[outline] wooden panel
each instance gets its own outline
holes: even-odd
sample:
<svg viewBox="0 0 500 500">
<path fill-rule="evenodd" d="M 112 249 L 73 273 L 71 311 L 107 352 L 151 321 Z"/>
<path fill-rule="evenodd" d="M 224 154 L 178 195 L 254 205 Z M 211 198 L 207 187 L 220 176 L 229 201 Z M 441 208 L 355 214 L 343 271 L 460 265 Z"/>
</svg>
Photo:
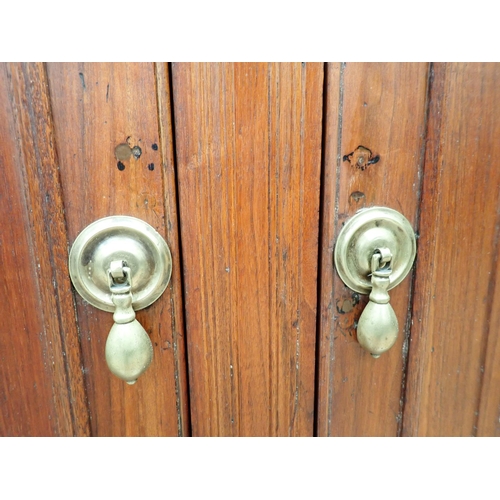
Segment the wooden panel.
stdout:
<svg viewBox="0 0 500 500">
<path fill-rule="evenodd" d="M 1 64 L 0 69 L 0 161 L 3 179 L 0 191 L 1 206 L 0 215 L 0 266 L 2 270 L 0 312 L 1 321 L 0 336 L 0 434 L 6 436 L 88 435 L 90 430 L 86 399 L 81 368 L 82 364 L 72 293 L 67 277 L 67 240 L 58 171 L 58 163 L 45 70 L 42 64 Z"/>
<path fill-rule="evenodd" d="M 48 64 L 48 71 L 56 132 L 61 160 L 61 174 L 69 236 L 71 244 L 82 229 L 99 218 L 112 215 L 131 215 L 146 221 L 165 237 L 173 253 L 174 263 L 172 279 L 164 294 L 154 305 L 137 313 L 137 318 L 149 333 L 154 347 L 154 362 L 134 386 L 128 386 L 109 372 L 104 358 L 104 347 L 113 317 L 88 305 L 78 295 L 77 306 L 93 435 L 181 435 L 187 433 L 187 392 L 185 370 L 180 273 L 174 185 L 167 77 L 165 67 L 159 67 L 158 91 L 160 99 L 158 103 L 153 64 Z M 115 156 L 115 147 L 125 143 L 141 149 L 141 156 L 118 160 Z M 158 123 L 158 110 L 161 110 L 162 122 Z"/>
<path fill-rule="evenodd" d="M 500 171 L 497 160 L 500 154 L 500 109 L 500 64 L 435 64 L 431 95 L 428 141 L 422 201 L 422 212 L 412 334 L 409 361 L 407 399 L 404 415 L 404 434 L 428 436 L 463 436 L 498 433 L 499 404 L 498 379 L 499 362 L 497 341 L 499 325 L 500 294 L 496 291 L 498 242 Z"/>
<path fill-rule="evenodd" d="M 401 397 L 406 357 L 408 329 L 407 321 L 412 282 L 411 275 L 391 292 L 391 302 L 399 321 L 400 335 L 394 347 L 378 359 L 373 358 L 356 342 L 356 322 L 367 301 L 367 297 L 355 294 L 343 284 L 334 270 L 332 260 L 335 241 L 342 224 L 360 208 L 379 205 L 399 210 L 415 228 L 420 189 L 419 176 L 421 168 L 426 105 L 428 65 L 419 63 L 363 64 L 349 64 L 345 65 L 329 64 L 327 74 L 325 149 L 325 170 L 323 184 L 320 317 L 317 426 L 319 436 L 393 436 L 398 434 L 402 405 Z M 359 165 L 343 159 L 361 145 L 372 151 L 373 157 L 380 156 L 378 163 Z"/>
<path fill-rule="evenodd" d="M 193 435 L 313 435 L 317 251 L 320 168 L 323 70 L 322 64 L 173 64 L 174 108 L 183 253 Z"/>
</svg>

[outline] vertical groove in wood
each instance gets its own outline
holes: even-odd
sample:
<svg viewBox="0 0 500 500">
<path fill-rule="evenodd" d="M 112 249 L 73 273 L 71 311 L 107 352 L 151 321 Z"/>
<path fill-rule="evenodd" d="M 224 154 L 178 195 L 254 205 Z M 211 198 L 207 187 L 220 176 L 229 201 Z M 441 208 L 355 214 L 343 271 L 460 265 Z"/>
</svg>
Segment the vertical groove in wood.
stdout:
<svg viewBox="0 0 500 500">
<path fill-rule="evenodd" d="M 18 163 L 12 167 L 19 170 L 16 175 L 23 179 L 24 189 L 18 184 L 19 191 L 24 191 L 24 208 L 12 214 L 18 222 L 23 211 L 27 217 L 24 227 L 29 253 L 23 248 L 13 254 L 26 259 L 19 268 L 12 270 L 22 276 L 31 268 L 31 272 L 22 283 L 27 302 L 33 299 L 39 301 L 25 312 L 32 325 L 23 327 L 28 336 L 25 341 L 20 337 L 15 337 L 13 349 L 8 351 L 10 361 L 20 354 L 29 357 L 33 371 L 31 380 L 21 366 L 17 367 L 25 378 L 20 382 L 26 386 L 21 390 L 28 391 L 32 384 L 36 392 L 38 386 L 42 387 L 48 383 L 39 379 L 44 371 L 50 382 L 53 410 L 46 416 L 44 410 L 30 420 L 28 416 L 31 400 L 26 393 L 20 404 L 25 406 L 23 414 L 17 416 L 22 422 L 6 430 L 6 434 L 37 435 L 48 435 L 45 418 L 50 420 L 51 433 L 65 436 L 88 435 L 90 431 L 86 397 L 81 368 L 82 364 L 79 336 L 71 287 L 67 279 L 67 237 L 59 174 L 59 165 L 45 68 L 42 64 L 10 64 L 3 74 L 10 82 L 11 111 L 14 116 Z M 37 369 L 36 358 L 28 355 L 33 346 L 39 342 L 42 347 L 44 370 Z M 33 321 L 38 316 L 40 332 L 33 331 Z M 19 314 L 23 300 L 10 306 Z M 15 246 L 14 241 L 4 241 L 2 245 Z M 15 292 L 11 288 L 8 298 L 13 299 Z"/>
<path fill-rule="evenodd" d="M 417 207 L 415 219 L 415 229 L 417 241 L 417 255 L 415 259 L 415 263 L 409 277 L 410 281 L 410 288 L 407 313 L 404 327 L 405 337 L 403 343 L 403 358 L 402 379 L 400 395 L 400 408 L 399 413 L 401 417 L 398 421 L 397 437 L 401 437 L 403 432 L 403 423 L 406 400 L 406 390 L 408 374 L 409 358 L 409 352 L 411 345 L 411 337 L 415 291 L 416 272 L 416 268 L 418 264 L 418 237 L 420 232 L 420 228 L 422 207 L 422 198 L 424 174 L 424 167 L 426 151 L 426 143 L 428 135 L 428 128 L 433 75 L 433 63 L 429 63 L 428 66 L 425 111 L 423 140 L 421 143 L 421 149 L 419 158 L 418 173 Z"/>
<path fill-rule="evenodd" d="M 318 331 L 316 355 L 317 371 L 316 435 L 323 436 L 330 434 L 331 412 L 332 406 L 333 370 L 327 369 L 334 360 L 333 341 L 333 322 L 329 321 L 333 299 L 333 291 L 331 267 L 332 263 L 332 254 L 324 250 L 325 246 L 333 242 L 333 231 L 337 224 L 338 212 L 338 189 L 340 173 L 340 156 L 335 152 L 341 149 L 342 116 L 343 98 L 343 76 L 344 64 L 328 64 L 324 71 L 326 80 L 323 115 L 324 115 L 322 153 L 323 157 L 323 176 L 321 188 L 323 202 L 320 223 L 321 231 L 321 246 L 319 253 L 321 275 L 318 280 Z"/>
<path fill-rule="evenodd" d="M 320 377 L 318 360 L 321 354 L 320 349 L 320 329 L 322 277 L 323 267 L 322 253 L 324 230 L 323 224 L 324 222 L 322 215 L 324 213 L 325 199 L 325 191 L 323 187 L 326 181 L 325 154 L 325 146 L 327 131 L 326 122 L 327 124 L 328 94 L 328 86 L 332 76 L 328 69 L 328 64 L 324 62 L 323 69 L 323 91 L 322 114 L 321 162 L 319 214 L 320 214 L 318 232 L 318 253 L 317 257 L 318 263 L 317 294 L 316 336 L 315 355 L 315 384 L 314 413 L 313 436 L 318 437 L 318 417 L 320 400 L 318 396 L 319 392 L 319 379 Z"/>
<path fill-rule="evenodd" d="M 162 125 L 163 137 L 160 143 L 154 64 L 69 64 L 49 63 L 48 72 L 56 133 L 60 151 L 61 174 L 70 242 L 89 224 L 102 217 L 114 215 L 130 215 L 148 222 L 165 238 L 171 249 L 177 248 L 175 213 L 165 213 L 165 209 L 175 208 L 175 198 L 171 198 L 172 166 L 166 158 L 171 158 L 168 122 Z M 182 329 L 179 272 L 177 267 L 164 294 L 151 306 L 137 313 L 137 317 L 151 337 L 154 351 L 152 364 L 135 385 L 129 386 L 110 373 L 105 361 L 104 348 L 108 333 L 113 323 L 112 315 L 92 307 L 77 296 L 77 305 L 83 351 L 85 378 L 89 400 L 92 430 L 95 435 L 148 436 L 185 434 L 187 409 L 184 396 L 186 389 L 182 366 L 184 362 L 181 343 Z M 115 155 L 116 146 L 125 143 L 142 148 L 139 156 L 121 160 L 120 166 Z"/>
<path fill-rule="evenodd" d="M 376 361 L 356 343 L 356 322 L 368 298 L 354 293 L 343 284 L 333 268 L 333 253 L 336 236 L 342 224 L 359 209 L 371 206 L 387 206 L 401 212 L 414 226 L 418 207 L 420 158 L 425 127 L 425 110 L 427 79 L 427 65 L 410 63 L 400 64 L 349 64 L 342 66 L 330 64 L 329 71 L 339 76 L 329 81 L 325 150 L 325 169 L 323 221 L 322 265 L 318 398 L 318 435 L 396 435 L 401 415 L 400 401 L 405 351 L 403 347 L 407 333 L 404 327 L 408 309 L 410 282 L 408 278 L 390 292 L 391 302 L 399 319 L 400 335 L 396 345 Z M 380 161 L 362 170 L 344 160 L 344 156 L 355 150 L 360 145 L 371 149 L 374 155 L 380 155 Z"/>
<path fill-rule="evenodd" d="M 496 337 L 500 296 L 494 290 L 498 244 L 495 231 L 498 224 L 498 204 L 500 184 L 500 171 L 496 166 L 499 150 L 500 121 L 498 117 L 500 98 L 497 82 L 500 76 L 500 64 L 448 64 L 436 63 L 434 67 L 422 201 L 422 211 L 411 345 L 409 360 L 407 394 L 403 427 L 403 435 L 458 436 L 496 433 L 498 425 L 498 396 L 491 382 L 498 378 L 493 362 L 497 354 Z M 488 340 L 494 349 L 485 351 Z"/>
<path fill-rule="evenodd" d="M 173 69 L 174 107 L 185 281 L 185 294 L 193 435 L 312 435 L 314 404 L 314 363 L 318 220 L 321 132 L 322 66 L 293 64 L 212 64 L 202 65 L 174 64 Z"/>
<path fill-rule="evenodd" d="M 173 312 L 171 326 L 174 352 L 176 405 L 179 436 L 190 434 L 187 368 L 187 357 L 184 322 L 183 293 L 183 275 L 181 265 L 181 246 L 179 226 L 175 154 L 173 140 L 170 77 L 167 63 L 155 63 L 155 75 L 157 95 L 158 119 L 163 181 L 164 198 L 165 224 L 170 235 L 169 244 L 173 259 L 172 282 L 178 283 L 176 287 L 169 290 L 170 294 L 169 300 Z"/>
</svg>

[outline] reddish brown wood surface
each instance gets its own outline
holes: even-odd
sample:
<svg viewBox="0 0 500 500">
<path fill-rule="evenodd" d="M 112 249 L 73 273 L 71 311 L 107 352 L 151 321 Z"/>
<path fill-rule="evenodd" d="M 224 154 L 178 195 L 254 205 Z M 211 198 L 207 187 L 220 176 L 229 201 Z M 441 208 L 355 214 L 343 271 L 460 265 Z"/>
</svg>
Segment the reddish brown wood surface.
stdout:
<svg viewBox="0 0 500 500">
<path fill-rule="evenodd" d="M 0 266 L 2 270 L 0 312 L 1 321 L 0 336 L 0 435 L 15 436 L 88 435 L 90 431 L 86 398 L 82 374 L 82 362 L 72 293 L 67 270 L 67 240 L 58 171 L 58 162 L 45 69 L 42 64 L 1 64 L 0 69 L 0 135 L 2 139 L 0 161 L 3 179 L 0 191 Z"/>
<path fill-rule="evenodd" d="M 500 296 L 498 255 L 500 232 L 500 86 L 500 64 L 434 64 L 430 75 L 427 63 L 328 65 L 323 101 L 323 64 L 173 64 L 173 111 L 167 64 L 0 64 L 0 167 L 4 178 L 0 188 L 0 288 L 0 436 L 191 435 L 204 436 L 313 436 L 354 436 L 500 436 Z M 151 223 L 167 240 L 173 256 L 173 276 L 167 291 L 154 305 L 137 314 L 154 342 L 154 363 L 134 386 L 128 386 L 108 372 L 103 350 L 113 317 L 86 304 L 71 288 L 67 266 L 68 249 L 80 231 L 98 218 L 118 214 L 132 215 Z M 376 361 L 356 343 L 356 322 L 367 300 L 346 289 L 333 268 L 333 249 L 341 225 L 360 208 L 375 205 L 389 206 L 403 213 L 419 232 L 416 272 L 389 293 L 400 324 L 400 338 L 392 349 Z M 342 159 L 362 144 L 381 160 L 369 165 Z M 124 143 L 142 148 L 140 157 L 117 161 L 115 147 Z M 171 117 L 175 116 L 175 151 Z M 189 353 L 189 388 L 186 358 Z"/>
<path fill-rule="evenodd" d="M 500 361 L 498 344 L 500 297 L 497 281 L 499 221 L 500 169 L 497 164 L 500 153 L 500 64 L 434 64 L 421 214 L 421 226 L 411 341 L 409 356 L 407 400 L 404 413 L 404 435 L 443 436 L 495 435 L 499 433 L 499 372 Z"/>
<path fill-rule="evenodd" d="M 401 414 L 401 397 L 408 331 L 406 324 L 411 300 L 411 276 L 390 292 L 392 305 L 398 318 L 400 329 L 398 341 L 390 351 L 375 360 L 357 344 L 355 324 L 367 300 L 366 296 L 360 297 L 345 286 L 334 270 L 332 261 L 335 241 L 342 224 L 360 208 L 372 206 L 386 206 L 400 211 L 416 227 L 425 119 L 428 66 L 420 63 L 362 64 L 346 64 L 329 64 L 327 75 L 326 124 L 324 150 L 325 158 L 323 186 L 320 325 L 318 367 L 318 405 L 317 422 L 319 435 L 356 436 L 397 435 Z M 361 145 L 380 156 L 378 163 L 359 166 L 354 159 L 349 162 L 342 159 Z"/>
<path fill-rule="evenodd" d="M 156 303 L 136 315 L 149 334 L 154 346 L 154 362 L 134 386 L 129 386 L 111 374 L 105 362 L 104 347 L 113 317 L 88 305 L 78 295 L 77 307 L 93 435 L 185 435 L 188 427 L 187 389 L 185 372 L 181 290 L 172 152 L 167 74 L 163 66 L 159 67 L 157 86 L 153 64 L 48 64 L 48 73 L 60 163 L 65 208 L 70 244 L 89 223 L 103 217 L 113 215 L 130 215 L 146 221 L 165 237 L 174 257 L 173 275 L 168 288 Z M 133 156 L 119 164 L 114 149 L 122 143 L 140 147 L 142 152 L 137 159 Z"/>
<path fill-rule="evenodd" d="M 498 258 L 498 251 L 499 225 L 497 221 L 495 231 L 496 261 L 491 269 L 490 290 L 488 297 L 491 302 L 491 314 L 488 331 L 488 337 L 486 345 L 486 349 L 483 380 L 481 390 L 478 413 L 477 436 L 500 436 L 500 333 L 500 285 L 498 281 L 500 274 L 499 270 L 500 262 Z M 496 137 L 500 137 L 500 132 L 498 132 Z"/>
<path fill-rule="evenodd" d="M 323 65 L 293 64 L 173 64 L 173 86 L 183 259 L 193 435 L 313 435 L 318 215 L 320 170 Z"/>
</svg>

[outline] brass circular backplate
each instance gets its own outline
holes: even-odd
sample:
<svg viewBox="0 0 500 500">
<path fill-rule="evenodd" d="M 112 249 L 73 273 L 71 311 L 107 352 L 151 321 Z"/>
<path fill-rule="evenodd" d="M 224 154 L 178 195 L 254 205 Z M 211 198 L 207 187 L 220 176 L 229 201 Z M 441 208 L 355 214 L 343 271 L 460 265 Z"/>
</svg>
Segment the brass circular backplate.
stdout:
<svg viewBox="0 0 500 500">
<path fill-rule="evenodd" d="M 340 277 L 347 286 L 358 293 L 367 294 L 371 291 L 371 257 L 377 248 L 385 247 L 389 248 L 392 254 L 390 282 L 388 289 L 395 287 L 404 279 L 412 267 L 416 252 L 416 241 L 413 229 L 408 220 L 400 213 L 392 209 L 384 207 L 371 207 L 359 211 L 345 223 L 340 232 L 335 247 L 334 256 L 335 266 Z"/>
<path fill-rule="evenodd" d="M 85 228 L 77 237 L 71 249 L 69 259 L 69 270 L 72 281 L 79 294 L 92 305 L 100 309 L 111 312 L 115 310 L 109 287 L 108 271 L 111 261 L 123 260 L 130 269 L 131 289 L 134 310 L 140 310 L 150 305 L 158 299 L 168 285 L 172 270 L 172 260 L 170 251 L 164 239 L 152 226 L 137 218 L 126 216 L 111 216 L 96 221 Z"/>
</svg>

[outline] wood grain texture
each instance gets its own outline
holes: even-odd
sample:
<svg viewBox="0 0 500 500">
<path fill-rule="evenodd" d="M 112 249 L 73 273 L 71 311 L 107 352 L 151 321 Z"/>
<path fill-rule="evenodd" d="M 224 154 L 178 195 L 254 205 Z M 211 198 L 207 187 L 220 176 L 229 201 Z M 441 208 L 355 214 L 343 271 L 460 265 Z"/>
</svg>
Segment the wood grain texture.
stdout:
<svg viewBox="0 0 500 500">
<path fill-rule="evenodd" d="M 500 259 L 498 259 L 498 247 L 500 228 L 500 221 L 497 220 L 494 243 L 495 261 L 491 270 L 489 285 L 488 299 L 491 300 L 491 311 L 487 311 L 487 314 L 491 315 L 488 327 L 488 338 L 487 338 L 485 359 L 483 371 L 484 371 L 478 411 L 477 436 L 493 436 L 500 437 L 500 323 L 500 285 L 498 281 L 500 277 Z M 500 130 L 495 137 L 500 137 Z M 500 111 L 497 100 L 497 111 Z M 500 213 L 500 206 L 497 212 Z"/>
<path fill-rule="evenodd" d="M 294 64 L 175 64 L 172 69 L 183 261 L 193 435 L 199 436 L 244 436 L 313 435 L 318 217 L 320 170 L 323 69 L 321 64 Z"/>
<path fill-rule="evenodd" d="M 498 341 L 500 297 L 497 284 L 500 171 L 497 160 L 500 154 L 500 109 L 500 64 L 440 64 L 434 64 L 422 203 L 421 232 L 415 290 L 413 322 L 409 355 L 407 396 L 402 433 L 413 436 L 448 436 L 493 435 L 498 433 L 499 403 L 498 371 L 499 361 Z"/>
<path fill-rule="evenodd" d="M 335 241 L 342 224 L 361 208 L 373 206 L 386 206 L 399 211 L 416 227 L 420 188 L 419 176 L 421 172 L 427 89 L 428 65 L 417 63 L 364 64 L 350 63 L 345 65 L 328 64 L 327 76 L 322 221 L 319 347 L 318 352 L 318 396 L 317 431 L 319 436 L 396 436 L 401 418 L 401 394 L 404 377 L 408 331 L 407 318 L 411 300 L 411 275 L 390 292 L 391 302 L 399 321 L 400 333 L 397 343 L 379 359 L 372 358 L 356 341 L 356 323 L 367 301 L 367 297 L 355 294 L 343 284 L 333 267 L 333 253 Z M 361 145 L 371 150 L 374 156 L 380 155 L 379 162 L 362 168 L 342 159 Z"/>
<path fill-rule="evenodd" d="M 10 436 L 84 436 L 90 433 L 89 417 L 82 373 L 82 360 L 72 292 L 67 277 L 67 239 L 58 168 L 59 169 L 45 68 L 42 64 L 3 64 L 0 68 L 0 135 L 3 141 L 0 150 L 3 181 L 0 193 L 2 204 L 1 216 L 0 267 L 2 271 L 2 298 L 0 312 L 2 323 L 0 334 L 0 434 Z"/>
<path fill-rule="evenodd" d="M 157 91 L 153 64 L 48 64 L 48 72 L 56 133 L 59 146 L 61 174 L 70 243 L 87 225 L 102 217 L 114 215 L 130 215 L 146 221 L 162 234 L 173 251 L 178 249 L 176 214 L 171 210 L 176 202 L 168 197 L 174 191 L 170 125 L 166 118 L 168 111 L 161 112 L 162 122 L 158 121 Z M 150 335 L 154 349 L 153 363 L 134 386 L 130 386 L 112 375 L 106 365 L 104 347 L 113 317 L 87 304 L 77 295 L 77 308 L 81 335 L 85 377 L 91 416 L 92 434 L 100 436 L 166 436 L 186 434 L 188 427 L 187 388 L 185 374 L 185 355 L 182 337 L 182 303 L 178 255 L 174 255 L 174 270 L 169 286 L 161 298 L 150 307 L 137 313 L 137 318 Z M 115 147 L 124 143 L 142 148 L 139 158 L 132 156 L 119 165 L 115 153 Z M 169 99 L 164 69 L 158 89 L 161 93 L 162 111 Z"/>
</svg>

